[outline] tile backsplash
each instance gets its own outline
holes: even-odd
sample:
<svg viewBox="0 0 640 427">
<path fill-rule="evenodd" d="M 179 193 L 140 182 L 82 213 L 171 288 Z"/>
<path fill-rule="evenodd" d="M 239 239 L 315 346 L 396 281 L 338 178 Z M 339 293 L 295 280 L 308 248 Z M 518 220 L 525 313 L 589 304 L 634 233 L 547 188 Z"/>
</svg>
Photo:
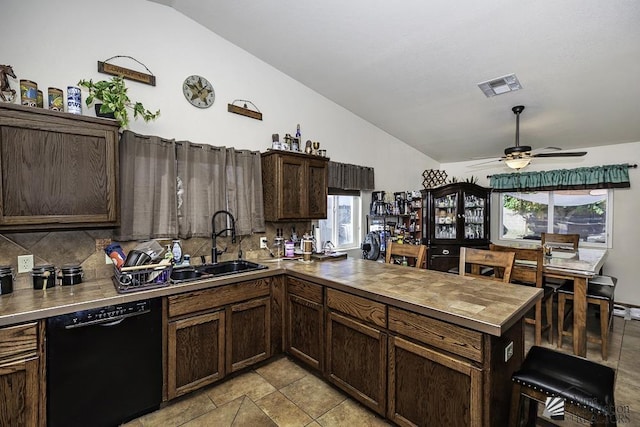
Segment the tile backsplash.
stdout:
<svg viewBox="0 0 640 427">
<path fill-rule="evenodd" d="M 84 229 L 67 231 L 47 231 L 8 233 L 0 234 L 0 266 L 8 265 L 13 267 L 16 274 L 14 289 L 32 288 L 32 278 L 29 272 L 17 274 L 17 256 L 33 254 L 34 258 L 34 265 L 52 264 L 57 268 L 67 265 L 80 265 L 84 273 L 84 281 L 111 277 L 113 273 L 113 266 L 105 262 L 104 248 L 113 241 L 113 229 Z M 289 237 L 291 226 L 295 227 L 300 237 L 305 232 L 310 230 L 310 222 L 298 222 L 296 223 L 267 223 L 266 233 L 259 233 L 237 239 L 237 244 L 231 244 L 230 238 L 219 237 L 217 241 L 219 249 L 228 248 L 219 260 L 236 259 L 238 252 L 238 242 L 240 242 L 244 258 L 249 259 L 269 258 L 269 251 L 259 248 L 259 237 L 267 236 L 270 247 L 276 228 L 283 228 L 285 237 Z M 211 238 L 192 238 L 182 240 L 183 253 L 190 254 L 194 264 L 200 264 L 202 255 L 208 263 L 211 257 Z M 119 242 L 126 253 L 140 243 L 132 240 L 131 242 Z M 170 243 L 172 239 L 156 239 L 164 247 Z"/>
</svg>

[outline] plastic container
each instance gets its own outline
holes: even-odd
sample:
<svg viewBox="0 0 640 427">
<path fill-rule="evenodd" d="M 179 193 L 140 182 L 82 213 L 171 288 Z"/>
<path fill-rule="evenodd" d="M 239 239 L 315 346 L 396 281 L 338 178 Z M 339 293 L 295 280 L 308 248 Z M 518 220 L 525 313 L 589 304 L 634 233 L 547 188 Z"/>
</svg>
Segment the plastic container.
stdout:
<svg viewBox="0 0 640 427">
<path fill-rule="evenodd" d="M 286 241 L 284 246 L 285 248 L 285 257 L 289 257 L 290 258 L 294 257 L 294 242 L 290 240 Z"/>
<path fill-rule="evenodd" d="M 12 266 L 0 266 L 0 295 L 8 294 L 13 292 L 13 286 L 14 274 Z"/>
<path fill-rule="evenodd" d="M 39 290 L 54 287 L 55 285 L 56 276 L 55 267 L 52 265 L 40 265 L 33 268 L 31 273 L 33 280 L 33 289 Z"/>
<path fill-rule="evenodd" d="M 173 259 L 176 265 L 180 265 L 182 263 L 183 257 L 183 253 L 182 248 L 180 242 L 180 240 L 173 240 L 172 243 L 171 250 L 173 255 Z"/>
</svg>

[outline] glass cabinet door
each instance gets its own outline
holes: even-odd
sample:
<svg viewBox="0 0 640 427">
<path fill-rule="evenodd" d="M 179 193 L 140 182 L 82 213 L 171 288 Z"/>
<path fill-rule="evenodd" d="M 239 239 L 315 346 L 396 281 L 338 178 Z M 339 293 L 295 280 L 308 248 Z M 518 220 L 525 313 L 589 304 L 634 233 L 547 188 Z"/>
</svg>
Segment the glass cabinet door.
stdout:
<svg viewBox="0 0 640 427">
<path fill-rule="evenodd" d="M 486 239 L 487 230 L 485 230 L 485 202 L 484 198 L 465 192 L 464 195 L 464 228 L 465 239 L 474 240 Z"/>
<path fill-rule="evenodd" d="M 434 198 L 434 206 L 435 222 L 434 237 L 437 239 L 457 239 L 457 194 L 454 193 Z"/>
</svg>

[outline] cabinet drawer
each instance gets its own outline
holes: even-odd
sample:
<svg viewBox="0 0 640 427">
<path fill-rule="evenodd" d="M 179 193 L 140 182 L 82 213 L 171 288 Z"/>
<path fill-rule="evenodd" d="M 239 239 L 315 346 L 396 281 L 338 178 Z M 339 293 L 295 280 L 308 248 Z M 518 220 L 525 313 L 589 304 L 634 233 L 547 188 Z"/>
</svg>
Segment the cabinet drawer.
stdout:
<svg viewBox="0 0 640 427">
<path fill-rule="evenodd" d="M 295 295 L 316 303 L 321 304 L 323 303 L 323 287 L 319 285 L 299 279 L 288 277 L 287 280 L 287 293 Z"/>
<path fill-rule="evenodd" d="M 168 313 L 169 317 L 173 317 L 201 311 L 223 306 L 229 304 L 268 295 L 270 294 L 270 286 L 269 279 L 257 279 L 259 280 L 250 281 L 208 289 L 200 291 L 196 291 L 168 297 Z"/>
<path fill-rule="evenodd" d="M 388 318 L 389 316 L 389 330 L 406 336 L 422 342 L 469 359 L 480 362 L 482 361 L 482 334 L 478 332 L 467 329 L 425 316 L 392 307 L 389 307 Z"/>
<path fill-rule="evenodd" d="M 22 356 L 37 353 L 37 322 L 20 325 L 0 328 L 0 361 L 6 361 L 11 359 L 15 356 Z"/>
<path fill-rule="evenodd" d="M 384 304 L 372 301 L 368 299 L 332 289 L 327 289 L 327 306 L 332 309 L 349 315 L 356 318 L 373 324 L 382 328 L 386 328 L 386 308 Z"/>
</svg>

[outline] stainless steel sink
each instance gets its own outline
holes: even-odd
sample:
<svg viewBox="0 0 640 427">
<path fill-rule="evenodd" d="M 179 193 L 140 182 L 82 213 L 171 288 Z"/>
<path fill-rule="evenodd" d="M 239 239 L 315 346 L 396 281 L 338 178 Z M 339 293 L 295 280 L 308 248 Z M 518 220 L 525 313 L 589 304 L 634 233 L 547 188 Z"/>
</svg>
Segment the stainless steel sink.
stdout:
<svg viewBox="0 0 640 427">
<path fill-rule="evenodd" d="M 267 269 L 267 266 L 244 260 L 233 260 L 211 264 L 204 264 L 199 266 L 175 268 L 172 272 L 171 279 L 171 283 L 182 283 L 190 281 L 223 276 L 258 270 Z"/>
</svg>

